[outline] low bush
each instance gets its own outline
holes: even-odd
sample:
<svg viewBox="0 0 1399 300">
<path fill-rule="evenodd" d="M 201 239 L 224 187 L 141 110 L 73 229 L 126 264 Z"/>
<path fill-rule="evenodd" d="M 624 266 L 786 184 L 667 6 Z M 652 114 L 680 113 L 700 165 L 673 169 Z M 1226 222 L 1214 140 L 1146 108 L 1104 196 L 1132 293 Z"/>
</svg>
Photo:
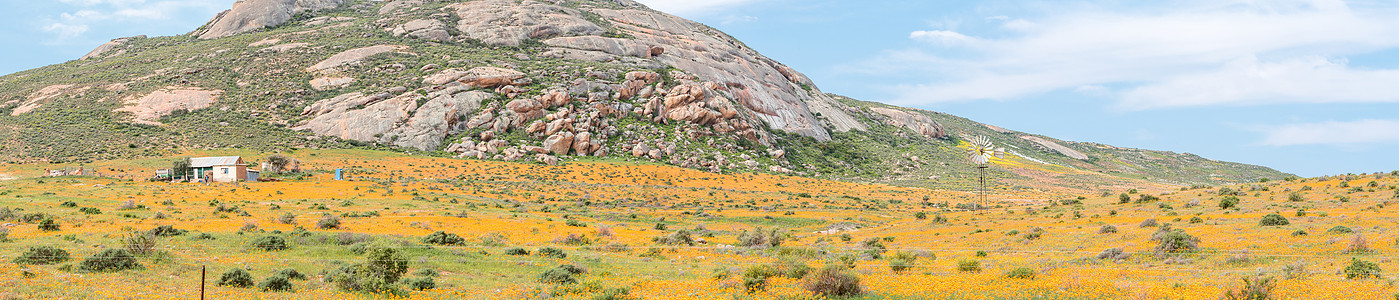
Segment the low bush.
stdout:
<svg viewBox="0 0 1399 300">
<path fill-rule="evenodd" d="M 226 286 L 240 288 L 246 288 L 253 287 L 254 283 L 252 275 L 247 271 L 241 268 L 234 268 L 222 274 L 217 282 L 217 286 Z"/>
<path fill-rule="evenodd" d="M 329 214 L 324 214 L 316 223 L 317 228 L 322 229 L 341 229 L 341 221 L 339 217 Z"/>
<path fill-rule="evenodd" d="M 1260 219 L 1259 224 L 1261 226 L 1285 226 L 1291 223 L 1284 217 L 1276 213 L 1272 213 L 1264 216 Z"/>
<path fill-rule="evenodd" d="M 1147 219 L 1140 223 L 1139 227 L 1143 228 L 1152 227 L 1158 227 L 1159 225 L 1157 220 L 1155 219 Z"/>
<path fill-rule="evenodd" d="M 903 252 L 899 252 L 888 260 L 891 271 L 898 273 L 902 273 L 915 265 L 917 257 L 911 253 Z"/>
<path fill-rule="evenodd" d="M 140 266 L 135 257 L 123 249 L 108 249 L 87 258 L 78 266 L 80 270 L 92 272 L 112 272 L 140 268 Z"/>
<path fill-rule="evenodd" d="M 1035 279 L 1036 273 L 1034 270 L 1027 267 L 1018 267 L 1007 272 L 1005 275 L 1006 278 L 1015 279 Z"/>
<path fill-rule="evenodd" d="M 652 239 L 656 244 L 665 245 L 678 245 L 693 246 L 695 243 L 691 233 L 687 230 L 682 229 L 668 234 L 656 237 Z"/>
<path fill-rule="evenodd" d="M 1347 279 L 1356 279 L 1381 278 L 1382 271 L 1378 264 L 1372 262 L 1360 260 L 1357 258 L 1352 258 L 1351 263 L 1344 268 L 1343 272 L 1346 276 Z"/>
<path fill-rule="evenodd" d="M 1119 232 L 1118 228 L 1114 226 L 1110 225 L 1103 225 L 1098 231 L 1099 234 L 1108 234 L 1115 233 Z"/>
<path fill-rule="evenodd" d="M 268 291 L 291 291 L 293 287 L 289 278 L 279 275 L 274 275 L 265 279 L 257 285 L 259 289 L 265 292 Z"/>
<path fill-rule="evenodd" d="M 586 270 L 576 266 L 565 264 L 545 271 L 538 276 L 537 280 L 542 283 L 560 285 L 577 283 L 577 279 L 573 277 L 576 275 L 586 273 Z"/>
<path fill-rule="evenodd" d="M 294 224 L 296 219 L 296 216 L 289 212 L 285 213 L 278 217 L 277 222 L 283 224 Z"/>
<path fill-rule="evenodd" d="M 437 231 L 423 238 L 422 242 L 426 244 L 443 245 L 461 245 L 465 244 L 466 240 L 459 235 L 442 231 Z"/>
<path fill-rule="evenodd" d="M 1190 235 L 1183 230 L 1179 229 L 1162 232 L 1159 239 L 1160 243 L 1155 247 L 1154 251 L 1157 256 L 1163 256 L 1191 252 L 1198 250 L 1199 238 Z"/>
<path fill-rule="evenodd" d="M 802 287 L 806 290 L 820 296 L 829 297 L 850 297 L 857 296 L 863 293 L 859 277 L 847 271 L 842 266 L 827 266 L 804 277 Z"/>
<path fill-rule="evenodd" d="M 960 272 L 981 272 L 981 266 L 980 261 L 976 260 L 964 259 L 958 262 L 957 269 Z"/>
<path fill-rule="evenodd" d="M 1131 254 L 1126 252 L 1121 248 L 1109 248 L 1098 254 L 1096 258 L 1104 260 L 1110 259 L 1113 260 L 1124 260 L 1130 258 Z"/>
<path fill-rule="evenodd" d="M 562 259 L 567 257 L 567 254 L 563 250 L 556 248 L 548 247 L 537 249 L 536 254 L 540 256 L 554 258 Z"/>
<path fill-rule="evenodd" d="M 1348 227 L 1338 225 L 1327 230 L 1327 233 L 1338 234 L 1344 234 L 1353 233 L 1354 231 Z"/>
<path fill-rule="evenodd" d="M 764 248 L 771 247 L 777 247 L 781 245 L 784 239 L 783 234 L 777 228 L 767 230 L 759 229 L 752 231 L 743 231 L 738 236 L 739 246 Z"/>
<path fill-rule="evenodd" d="M 287 268 L 289 269 L 283 269 L 273 273 L 273 276 L 279 276 L 284 277 L 288 279 L 302 280 L 306 280 L 307 276 L 303 273 L 296 271 L 298 270 Z"/>
<path fill-rule="evenodd" d="M 43 231 L 60 231 L 60 224 L 51 217 L 46 217 L 39 221 L 38 228 Z"/>
<path fill-rule="evenodd" d="M 530 251 L 522 248 L 509 248 L 504 251 L 505 256 L 506 255 L 519 256 L 525 256 L 530 255 Z"/>
<path fill-rule="evenodd" d="M 265 251 L 279 251 L 288 249 L 289 247 L 285 239 L 279 236 L 270 235 L 268 236 L 264 236 L 254 239 L 251 245 L 255 249 Z"/>
<path fill-rule="evenodd" d="M 400 292 L 395 285 L 408 270 L 408 259 L 395 249 L 391 248 L 380 248 L 376 247 L 364 250 L 366 254 L 365 262 L 343 266 L 328 276 L 340 289 L 348 291 L 355 291 L 398 294 Z"/>
<path fill-rule="evenodd" d="M 150 231 L 151 234 L 158 237 L 164 237 L 177 236 L 182 235 L 188 232 L 187 230 L 177 229 L 170 225 L 163 225 L 152 229 Z"/>
<path fill-rule="evenodd" d="M 40 246 L 36 247 L 31 247 L 12 261 L 17 264 L 25 264 L 42 265 L 58 263 L 67 261 L 71 259 L 69 252 L 52 246 Z"/>
<path fill-rule="evenodd" d="M 409 288 L 415 290 L 423 291 L 424 290 L 434 289 L 436 286 L 435 280 L 430 277 L 417 277 L 403 280 L 403 284 Z"/>
<path fill-rule="evenodd" d="M 1226 290 L 1223 299 L 1228 300 L 1264 300 L 1273 299 L 1272 293 L 1276 286 L 1276 282 L 1273 277 L 1243 277 L 1244 286 L 1237 290 Z"/>
<path fill-rule="evenodd" d="M 1240 200 L 1238 197 L 1232 196 L 1224 196 L 1220 201 L 1218 206 L 1222 209 L 1227 209 L 1234 208 L 1238 207 Z"/>
</svg>

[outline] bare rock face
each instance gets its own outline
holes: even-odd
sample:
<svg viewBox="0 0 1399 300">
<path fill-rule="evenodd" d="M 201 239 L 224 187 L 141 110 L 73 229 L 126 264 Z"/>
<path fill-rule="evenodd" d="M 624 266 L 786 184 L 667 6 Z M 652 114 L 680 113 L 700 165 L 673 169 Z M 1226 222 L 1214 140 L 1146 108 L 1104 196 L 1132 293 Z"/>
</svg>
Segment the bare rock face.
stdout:
<svg viewBox="0 0 1399 300">
<path fill-rule="evenodd" d="M 458 133 L 467 128 L 466 124 L 458 121 L 468 119 L 480 108 L 481 101 L 492 98 L 493 94 L 477 91 L 465 91 L 461 89 L 445 89 L 425 96 L 410 92 L 391 97 L 388 93 L 369 96 L 359 93 L 352 93 L 316 102 L 303 111 L 303 115 L 314 116 L 312 120 L 293 129 L 300 130 L 309 130 L 317 134 L 335 136 L 345 139 L 381 143 L 426 150 L 437 149 L 447 136 Z M 421 105 L 417 104 L 422 100 L 427 100 Z"/>
<path fill-rule="evenodd" d="M 543 146 L 555 155 L 567 155 L 573 147 L 575 136 L 569 132 L 561 132 L 552 135 L 545 139 Z"/>
<path fill-rule="evenodd" d="M 505 0 L 481 0 L 449 5 L 444 9 L 454 11 L 461 20 L 458 24 L 458 29 L 469 37 L 494 46 L 518 46 L 524 41 L 531 38 L 542 39 L 557 36 L 600 35 L 604 32 L 603 28 L 586 20 L 581 12 L 575 9 L 546 4 L 530 0 L 519 1 Z"/>
<path fill-rule="evenodd" d="M 1085 154 L 1067 147 L 1046 139 L 1034 136 L 1021 136 L 1021 138 L 1038 144 L 1044 147 L 1074 159 L 1086 160 L 1090 158 Z"/>
<path fill-rule="evenodd" d="M 358 63 L 371 56 L 399 50 L 408 49 L 404 46 L 388 45 L 377 45 L 368 47 L 353 49 L 334 55 L 327 59 L 309 67 L 304 71 L 313 73 L 332 69 L 344 65 Z"/>
<path fill-rule="evenodd" d="M 4 105 L 19 104 L 15 109 L 10 112 L 10 116 L 16 116 L 30 112 L 41 107 L 46 102 L 65 94 L 76 86 L 69 84 L 61 84 L 59 85 L 50 85 L 31 93 L 25 101 L 14 100 L 6 101 Z M 83 88 L 77 88 L 80 90 Z"/>
<path fill-rule="evenodd" d="M 460 82 L 473 87 L 484 88 L 495 88 L 510 85 L 523 85 L 530 84 L 525 74 L 516 70 L 494 67 L 477 67 L 466 71 L 462 71 L 455 69 L 447 69 L 432 75 L 426 76 L 423 81 L 425 84 L 438 85 L 447 84 L 453 82 Z"/>
<path fill-rule="evenodd" d="M 79 60 L 87 60 L 87 59 L 100 57 L 124 45 L 132 39 L 137 38 L 145 38 L 145 36 L 138 36 L 136 37 L 120 38 L 112 40 L 109 42 L 99 46 L 81 58 Z M 124 51 L 113 52 L 115 56 L 118 55 Z"/>
<path fill-rule="evenodd" d="M 910 112 L 902 110 L 879 107 L 870 108 L 871 111 L 890 118 L 887 123 L 890 125 L 904 127 L 914 131 L 928 138 L 942 138 L 946 136 L 945 132 L 942 126 L 929 117 L 918 112 Z"/>
<path fill-rule="evenodd" d="M 347 86 L 355 82 L 356 78 L 345 76 L 328 76 L 316 78 L 310 81 L 311 88 L 322 91 L 335 89 Z"/>
<path fill-rule="evenodd" d="M 234 3 L 232 9 L 220 13 L 201 30 L 194 33 L 201 39 L 215 39 L 279 25 L 288 21 L 295 15 L 304 12 L 335 8 L 346 2 L 346 0 L 241 0 Z"/>
<path fill-rule="evenodd" d="M 133 114 L 134 122 L 143 124 L 160 125 L 156 120 L 177 110 L 195 110 L 210 107 L 224 92 L 220 90 L 206 90 L 199 88 L 168 87 L 139 98 L 130 97 L 123 101 L 126 105 L 114 111 L 121 112 L 128 112 Z"/>
<path fill-rule="evenodd" d="M 438 20 L 428 19 L 417 19 L 397 27 L 392 31 L 395 36 L 404 36 L 406 35 L 428 40 L 443 41 L 449 41 L 453 38 L 447 30 L 447 26 L 442 22 Z"/>
</svg>

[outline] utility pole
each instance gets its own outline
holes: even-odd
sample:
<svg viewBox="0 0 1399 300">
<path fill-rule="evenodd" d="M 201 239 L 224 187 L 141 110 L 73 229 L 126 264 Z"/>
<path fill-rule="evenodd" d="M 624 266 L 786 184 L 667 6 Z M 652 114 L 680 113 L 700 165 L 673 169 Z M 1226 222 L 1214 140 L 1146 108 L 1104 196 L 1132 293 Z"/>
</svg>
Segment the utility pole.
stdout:
<svg viewBox="0 0 1399 300">
<path fill-rule="evenodd" d="M 204 300 L 205 298 L 205 290 L 206 276 L 207 266 L 201 265 L 201 272 L 200 295 L 200 300 Z"/>
</svg>

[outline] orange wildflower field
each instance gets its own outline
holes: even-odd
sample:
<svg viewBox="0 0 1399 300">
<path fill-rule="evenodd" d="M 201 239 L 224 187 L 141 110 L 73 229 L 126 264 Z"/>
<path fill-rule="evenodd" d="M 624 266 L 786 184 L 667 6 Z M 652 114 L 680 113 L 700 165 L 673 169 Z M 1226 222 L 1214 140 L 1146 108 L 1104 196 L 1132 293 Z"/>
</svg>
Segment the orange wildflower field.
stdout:
<svg viewBox="0 0 1399 300">
<path fill-rule="evenodd" d="M 1399 173 L 1370 174 L 1276 180 L 1225 186 L 1144 186 L 1127 191 L 1114 186 L 1082 196 L 993 188 L 987 204 L 972 205 L 974 191 L 952 191 L 841 182 L 759 173 L 718 174 L 635 161 L 574 161 L 559 166 L 428 157 L 362 150 L 300 150 L 290 155 L 302 161 L 303 172 L 276 176 L 281 182 L 172 183 L 143 180 L 155 169 L 169 167 L 170 159 L 111 161 L 91 165 L 102 177 L 39 177 L 46 165 L 0 165 L 0 221 L 4 223 L 0 255 L 0 299 L 139 299 L 198 298 L 202 288 L 208 299 L 546 299 L 1216 299 L 1262 281 L 1274 299 L 1396 299 L 1398 232 Z M 406 267 L 379 292 L 349 291 L 345 279 L 374 271 L 374 254 L 393 253 L 387 265 Z M 91 261 L 115 248 L 134 255 L 135 268 L 104 272 Z M 288 290 L 264 285 L 290 268 L 304 277 L 290 277 Z M 856 291 L 823 289 L 829 278 L 840 278 Z M 236 155 L 259 161 L 265 153 L 190 153 L 189 156 Z M 252 286 L 240 286 L 234 273 L 250 275 Z M 345 169 L 345 180 L 334 180 L 334 169 Z M 64 252 L 34 252 L 44 246 Z"/>
</svg>

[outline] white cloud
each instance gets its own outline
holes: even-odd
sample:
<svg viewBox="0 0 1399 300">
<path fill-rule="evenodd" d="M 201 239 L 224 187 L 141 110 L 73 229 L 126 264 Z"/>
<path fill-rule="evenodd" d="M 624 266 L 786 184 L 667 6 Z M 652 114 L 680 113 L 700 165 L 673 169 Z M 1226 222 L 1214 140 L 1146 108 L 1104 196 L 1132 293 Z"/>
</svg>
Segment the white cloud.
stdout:
<svg viewBox="0 0 1399 300">
<path fill-rule="evenodd" d="M 690 16 L 711 13 L 721 10 L 761 1 L 764 0 L 704 0 L 700 1 L 694 0 L 639 0 L 637 1 L 653 9 L 679 16 Z"/>
<path fill-rule="evenodd" d="M 972 44 L 977 42 L 977 39 L 952 31 L 940 30 L 932 30 L 930 31 L 915 31 L 910 34 L 910 38 L 912 39 L 924 41 L 940 45 L 955 45 Z"/>
<path fill-rule="evenodd" d="M 1349 122 L 1330 122 L 1295 124 L 1285 125 L 1262 129 L 1265 135 L 1261 144 L 1269 146 L 1325 145 L 1345 146 L 1349 145 L 1394 142 L 1399 141 L 1399 121 L 1389 120 L 1361 120 Z"/>
<path fill-rule="evenodd" d="M 1399 79 L 1399 70 L 1377 70 L 1350 67 L 1344 57 L 1399 47 L 1399 6 L 1353 8 L 1344 2 L 1323 0 L 1229 1 L 1185 0 L 1145 7 L 1109 7 L 1102 5 L 1042 5 L 1059 9 L 1028 20 L 1002 16 L 986 18 L 995 28 L 979 31 L 972 29 L 914 31 L 909 38 L 943 47 L 923 47 L 886 52 L 884 56 L 865 62 L 859 69 L 891 71 L 919 72 L 931 81 L 894 87 L 898 93 L 895 103 L 913 105 L 953 101 L 1017 99 L 1060 90 L 1072 91 L 1082 86 L 1112 86 L 1122 109 L 1147 109 L 1215 105 L 1258 105 L 1282 102 L 1328 103 L 1349 102 L 1399 102 L 1399 84 L 1383 85 Z M 966 47 L 944 47 L 955 42 Z"/>
<path fill-rule="evenodd" d="M 98 37 L 85 36 L 103 34 L 102 29 L 130 27 L 141 24 L 161 24 L 173 18 L 187 18 L 198 12 L 199 18 L 212 17 L 212 13 L 202 16 L 208 12 L 214 12 L 229 8 L 234 0 L 191 0 L 187 1 L 175 0 L 59 0 L 58 2 L 72 6 L 75 10 L 54 16 L 41 17 L 39 28 L 56 35 L 46 44 L 87 44 L 113 38 L 108 36 Z"/>
</svg>

